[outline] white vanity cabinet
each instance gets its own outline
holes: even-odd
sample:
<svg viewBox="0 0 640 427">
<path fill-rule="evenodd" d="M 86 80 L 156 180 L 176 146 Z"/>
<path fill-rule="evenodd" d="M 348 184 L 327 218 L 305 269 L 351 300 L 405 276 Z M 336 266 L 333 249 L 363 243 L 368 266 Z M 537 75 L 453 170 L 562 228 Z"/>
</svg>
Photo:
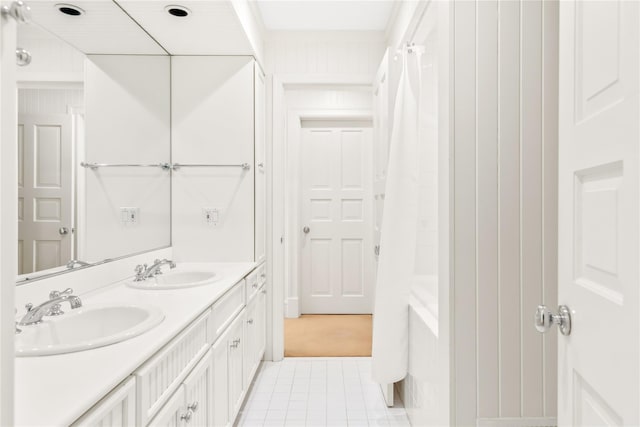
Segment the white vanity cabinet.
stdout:
<svg viewBox="0 0 640 427">
<path fill-rule="evenodd" d="M 244 358 L 244 385 L 247 390 L 264 354 L 266 338 L 266 288 L 263 284 L 253 298 L 248 302 L 244 317 L 245 317 L 245 335 Z"/>
<path fill-rule="evenodd" d="M 109 427 L 133 427 L 136 425 L 135 418 L 135 394 L 136 390 L 135 385 L 135 377 L 130 377 L 111 392 L 71 426 L 85 426 L 90 427 L 94 426 Z"/>
<path fill-rule="evenodd" d="M 225 426 L 231 424 L 240 408 L 244 396 L 243 371 L 243 350 L 244 345 L 243 322 L 244 317 L 242 314 L 237 317 L 226 331 L 213 346 L 214 388 L 214 426 Z"/>
<path fill-rule="evenodd" d="M 137 369 L 130 378 L 126 380 L 75 422 L 74 426 L 92 426 L 99 425 L 104 427 L 129 426 L 205 427 L 212 426 L 228 427 L 233 424 L 264 353 L 266 334 L 266 280 L 265 267 L 263 263 L 229 289 L 208 308 Z"/>
<path fill-rule="evenodd" d="M 163 348 L 151 358 L 140 368 L 135 372 L 137 388 L 137 425 L 144 426 L 161 410 L 169 399 L 173 398 L 173 394 L 181 385 L 189 373 L 207 351 L 211 344 L 208 338 L 212 335 L 210 331 L 211 325 L 210 321 L 211 309 L 208 309 Z"/>
<path fill-rule="evenodd" d="M 213 385 L 212 364 L 212 351 L 209 350 L 172 396 L 149 424 L 150 426 L 167 427 L 189 426 L 196 427 L 206 427 L 210 425 L 213 413 L 212 408 Z"/>
</svg>

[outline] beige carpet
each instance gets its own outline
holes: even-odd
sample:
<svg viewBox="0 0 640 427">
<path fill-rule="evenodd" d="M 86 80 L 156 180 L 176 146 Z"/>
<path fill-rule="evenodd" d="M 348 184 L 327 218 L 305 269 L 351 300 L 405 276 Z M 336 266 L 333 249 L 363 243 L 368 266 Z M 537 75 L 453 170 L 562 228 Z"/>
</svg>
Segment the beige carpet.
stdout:
<svg viewBox="0 0 640 427">
<path fill-rule="evenodd" d="M 296 319 L 285 319 L 285 357 L 340 357 L 371 356 L 372 328 L 372 315 L 303 315 Z"/>
</svg>

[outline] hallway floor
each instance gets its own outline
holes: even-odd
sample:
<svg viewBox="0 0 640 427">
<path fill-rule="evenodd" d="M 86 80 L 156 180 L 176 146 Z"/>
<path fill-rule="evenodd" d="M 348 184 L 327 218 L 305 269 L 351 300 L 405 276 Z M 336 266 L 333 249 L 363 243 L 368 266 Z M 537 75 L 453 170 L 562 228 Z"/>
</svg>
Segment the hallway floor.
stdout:
<svg viewBox="0 0 640 427">
<path fill-rule="evenodd" d="M 371 357 L 372 337 L 372 315 L 333 315 L 302 315 L 297 318 L 285 318 L 285 357 Z"/>
<path fill-rule="evenodd" d="M 405 410 L 400 403 L 392 408 L 387 408 L 379 386 L 371 379 L 371 359 L 367 357 L 349 358 L 286 358 L 280 362 L 263 362 L 260 370 L 256 376 L 235 426 L 242 427 L 275 426 L 331 426 L 340 427 L 363 426 L 410 426 Z"/>
</svg>

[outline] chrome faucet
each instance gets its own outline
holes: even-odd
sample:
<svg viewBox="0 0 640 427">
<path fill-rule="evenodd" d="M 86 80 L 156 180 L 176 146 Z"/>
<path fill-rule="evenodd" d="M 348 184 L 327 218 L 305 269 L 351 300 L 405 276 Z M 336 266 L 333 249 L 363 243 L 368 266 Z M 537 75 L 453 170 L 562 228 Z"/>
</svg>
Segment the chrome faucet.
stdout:
<svg viewBox="0 0 640 427">
<path fill-rule="evenodd" d="M 21 326 L 26 326 L 36 324 L 41 322 L 43 316 L 56 315 L 60 315 L 64 313 L 60 308 L 60 304 L 63 302 L 69 302 L 71 309 L 76 309 L 82 307 L 82 303 L 79 297 L 72 295 L 73 291 L 70 287 L 64 291 L 52 291 L 50 294 L 50 299 L 35 307 L 30 303 L 26 305 L 27 312 L 18 324 Z"/>
<path fill-rule="evenodd" d="M 174 261 L 166 259 L 156 259 L 153 264 L 149 267 L 145 264 L 136 266 L 135 270 L 136 276 L 134 282 L 143 281 L 149 278 L 157 275 L 162 274 L 160 267 L 166 264 L 170 266 L 171 270 L 176 267 L 176 263 Z"/>
<path fill-rule="evenodd" d="M 72 259 L 74 260 L 70 260 L 66 265 L 66 268 L 69 269 L 73 269 L 78 266 L 88 266 L 91 264 L 90 263 L 79 260 L 78 260 Z"/>
</svg>

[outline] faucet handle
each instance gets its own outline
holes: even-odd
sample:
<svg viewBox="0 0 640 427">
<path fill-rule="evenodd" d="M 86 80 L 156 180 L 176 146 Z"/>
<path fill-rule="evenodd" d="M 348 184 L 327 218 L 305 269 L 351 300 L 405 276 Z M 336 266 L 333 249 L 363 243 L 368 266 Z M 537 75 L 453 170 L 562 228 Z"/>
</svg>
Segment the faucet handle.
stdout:
<svg viewBox="0 0 640 427">
<path fill-rule="evenodd" d="M 68 288 L 63 291 L 52 290 L 49 295 L 49 299 L 52 300 L 64 295 L 70 295 L 73 293 L 73 289 L 72 288 Z"/>
<path fill-rule="evenodd" d="M 32 310 L 33 309 L 33 305 L 32 303 L 29 303 L 25 304 L 26 311 L 28 312 Z"/>
</svg>

